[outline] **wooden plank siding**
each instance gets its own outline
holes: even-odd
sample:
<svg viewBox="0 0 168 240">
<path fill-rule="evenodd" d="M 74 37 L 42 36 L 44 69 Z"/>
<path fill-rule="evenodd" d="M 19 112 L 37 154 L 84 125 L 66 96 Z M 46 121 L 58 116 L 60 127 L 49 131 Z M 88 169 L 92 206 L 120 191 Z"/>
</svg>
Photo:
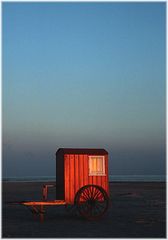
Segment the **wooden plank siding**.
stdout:
<svg viewBox="0 0 168 240">
<path fill-rule="evenodd" d="M 109 194 L 108 179 L 108 153 L 103 155 L 99 151 L 97 155 L 98 156 L 102 155 L 105 156 L 105 176 L 89 176 L 89 156 L 96 156 L 96 151 L 92 154 L 88 154 L 84 152 L 79 152 L 75 153 L 75 149 L 72 153 L 66 152 L 62 155 L 62 160 L 57 153 L 57 157 L 59 158 L 59 162 L 64 160 L 64 164 L 60 165 L 64 167 L 64 175 L 63 182 L 62 186 L 65 188 L 61 191 L 64 192 L 63 196 L 65 196 L 64 199 L 67 204 L 73 204 L 76 192 L 82 187 L 89 184 L 92 184 L 100 186 Z M 59 171 L 57 170 L 57 174 L 61 173 L 61 175 L 63 171 Z M 64 151 L 60 151 L 61 155 Z M 58 180 L 59 179 L 61 177 L 57 176 Z"/>
<path fill-rule="evenodd" d="M 105 155 L 105 167 L 106 177 L 105 181 L 106 183 L 106 187 L 104 188 L 106 191 L 109 197 L 110 192 L 109 191 L 109 180 L 108 167 L 108 155 Z"/>
<path fill-rule="evenodd" d="M 56 153 L 56 160 L 57 158 L 56 165 L 56 198 L 57 200 L 61 200 L 65 199 L 65 195 L 63 194 L 65 194 L 64 179 L 65 172 L 64 169 L 64 156 L 62 152 L 58 153 Z"/>
<path fill-rule="evenodd" d="M 89 167 L 88 164 L 88 155 L 83 155 L 83 162 L 84 176 L 84 180 L 83 185 L 88 185 L 89 180 L 88 177 L 89 177 L 88 172 Z"/>
<path fill-rule="evenodd" d="M 70 202 L 72 202 L 74 198 L 75 184 L 74 186 L 75 178 L 75 166 L 74 162 L 75 158 L 74 160 L 74 155 L 69 155 L 70 163 L 70 172 L 69 185 L 70 189 L 69 190 L 69 196 Z"/>
<path fill-rule="evenodd" d="M 68 202 L 69 202 L 69 184 L 70 178 L 69 174 L 70 176 L 69 172 L 70 168 L 69 159 L 69 155 L 64 155 L 64 165 L 65 169 L 64 167 L 65 173 L 65 180 L 64 178 L 65 184 L 65 201 Z"/>
<path fill-rule="evenodd" d="M 75 154 L 75 163 L 74 161 L 75 167 L 75 191 L 74 191 L 75 193 L 75 195 L 78 190 L 80 185 L 79 182 L 80 175 L 79 174 L 79 155 Z"/>
<path fill-rule="evenodd" d="M 84 184 L 84 178 L 83 180 L 84 176 L 83 161 L 83 157 L 80 153 L 79 158 L 79 187 L 81 188 Z"/>
</svg>

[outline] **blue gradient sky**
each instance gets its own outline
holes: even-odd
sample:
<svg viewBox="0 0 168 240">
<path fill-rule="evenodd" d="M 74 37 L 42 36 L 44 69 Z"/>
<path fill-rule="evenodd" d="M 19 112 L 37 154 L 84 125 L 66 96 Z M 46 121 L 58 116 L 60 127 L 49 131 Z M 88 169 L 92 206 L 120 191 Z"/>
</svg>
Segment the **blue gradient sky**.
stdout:
<svg viewBox="0 0 168 240">
<path fill-rule="evenodd" d="M 55 175 L 55 152 L 60 147 L 75 147 L 104 148 L 110 152 L 110 174 L 163 174 L 165 170 L 165 24 L 165 3 L 72 3 L 21 3 L 4 2 L 3 7 L 3 103 L 3 176 L 26 176 Z"/>
</svg>

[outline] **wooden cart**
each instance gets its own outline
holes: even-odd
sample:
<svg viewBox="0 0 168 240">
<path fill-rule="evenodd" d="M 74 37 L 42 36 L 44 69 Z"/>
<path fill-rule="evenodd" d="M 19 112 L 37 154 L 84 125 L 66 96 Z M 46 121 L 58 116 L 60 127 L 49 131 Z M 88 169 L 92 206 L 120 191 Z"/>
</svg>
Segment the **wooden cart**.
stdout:
<svg viewBox="0 0 168 240">
<path fill-rule="evenodd" d="M 81 215 L 87 219 L 94 220 L 102 217 L 108 208 L 109 202 L 109 195 L 108 172 L 108 152 L 103 149 L 74 149 L 60 148 L 56 153 L 56 185 L 47 184 L 43 186 L 42 196 L 42 201 L 23 201 L 18 203 L 28 207 L 32 212 L 34 214 L 40 216 L 41 222 L 44 219 L 45 207 L 48 206 L 68 205 L 75 206 L 78 211 Z M 56 199 L 52 201 L 48 201 L 48 188 L 56 186 Z"/>
</svg>

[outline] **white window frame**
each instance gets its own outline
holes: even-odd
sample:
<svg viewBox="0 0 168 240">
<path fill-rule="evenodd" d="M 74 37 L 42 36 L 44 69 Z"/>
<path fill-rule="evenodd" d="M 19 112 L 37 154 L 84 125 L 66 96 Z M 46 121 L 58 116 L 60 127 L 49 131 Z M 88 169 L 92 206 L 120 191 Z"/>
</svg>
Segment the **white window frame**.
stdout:
<svg viewBox="0 0 168 240">
<path fill-rule="evenodd" d="M 106 176 L 105 171 L 105 156 L 99 155 L 93 155 L 95 156 L 92 155 L 90 156 L 89 157 L 89 162 L 88 160 L 89 170 L 89 176 Z M 97 170 L 97 172 L 93 172 L 91 169 L 91 164 L 92 158 L 101 158 L 102 160 L 102 170 L 103 168 L 102 172 L 98 172 Z"/>
</svg>

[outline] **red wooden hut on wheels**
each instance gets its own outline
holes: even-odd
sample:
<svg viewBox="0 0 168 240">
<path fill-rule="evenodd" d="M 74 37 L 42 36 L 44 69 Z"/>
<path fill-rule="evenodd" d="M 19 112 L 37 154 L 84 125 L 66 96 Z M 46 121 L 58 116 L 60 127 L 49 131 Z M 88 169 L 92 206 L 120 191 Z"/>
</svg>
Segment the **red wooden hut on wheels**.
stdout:
<svg viewBox="0 0 168 240">
<path fill-rule="evenodd" d="M 70 204 L 74 204 L 75 195 L 81 188 L 87 185 L 95 185 L 100 187 L 105 190 L 105 191 L 109 197 L 108 171 L 108 152 L 103 149 L 80 149 L 64 148 L 60 148 L 56 153 L 56 199 L 64 199 L 66 203 Z"/>
<path fill-rule="evenodd" d="M 18 203 L 21 204 L 29 208 L 34 215 L 39 214 L 42 222 L 45 214 L 44 207 L 51 206 L 68 205 L 68 204 L 76 206 L 78 211 L 81 215 L 87 219 L 93 220 L 99 218 L 104 215 L 108 208 L 109 202 L 109 196 L 108 173 L 108 152 L 103 149 L 81 149 L 61 148 L 56 152 L 56 199 L 52 200 L 48 200 L 48 187 L 55 187 L 55 185 L 51 184 L 43 185 L 43 197 L 42 201 L 22 201 Z"/>
</svg>

